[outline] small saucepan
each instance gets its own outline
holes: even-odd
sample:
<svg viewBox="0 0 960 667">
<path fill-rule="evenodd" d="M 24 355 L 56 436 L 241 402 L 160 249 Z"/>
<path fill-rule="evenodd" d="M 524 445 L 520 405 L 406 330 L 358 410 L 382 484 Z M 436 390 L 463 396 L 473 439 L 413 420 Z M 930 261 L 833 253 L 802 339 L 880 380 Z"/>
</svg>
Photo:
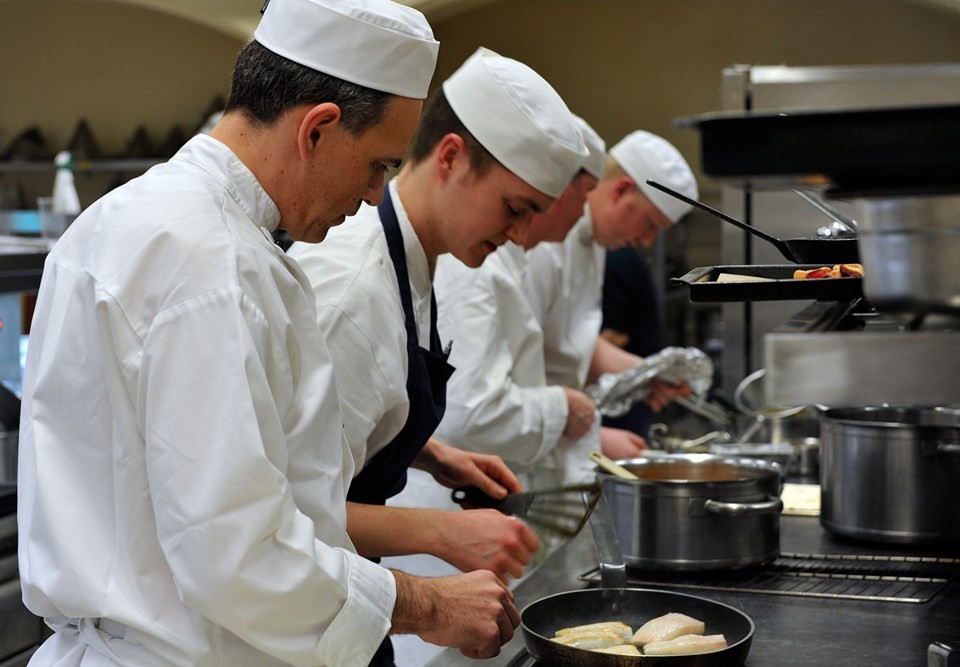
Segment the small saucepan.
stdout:
<svg viewBox="0 0 960 667">
<path fill-rule="evenodd" d="M 647 184 L 672 196 L 709 213 L 741 229 L 762 239 L 776 247 L 787 260 L 800 264 L 813 264 L 830 265 L 859 262 L 859 251 L 857 238 L 798 238 L 783 240 L 775 237 L 696 200 L 692 199 L 663 185 L 648 179 Z"/>
<path fill-rule="evenodd" d="M 728 605 L 693 595 L 649 589 L 629 588 L 600 588 L 561 593 L 538 600 L 525 607 L 521 614 L 521 629 L 527 650 L 538 663 L 558 667 L 635 667 L 656 665 L 667 667 L 731 667 L 743 665 L 747 657 L 755 629 L 753 621 L 747 615 Z M 635 657 L 593 652 L 556 643 L 550 639 L 558 629 L 604 621 L 622 621 L 636 630 L 647 621 L 671 612 L 681 613 L 705 622 L 705 634 L 723 634 L 727 643 L 727 648 L 709 653 L 681 656 L 649 656 Z"/>
</svg>

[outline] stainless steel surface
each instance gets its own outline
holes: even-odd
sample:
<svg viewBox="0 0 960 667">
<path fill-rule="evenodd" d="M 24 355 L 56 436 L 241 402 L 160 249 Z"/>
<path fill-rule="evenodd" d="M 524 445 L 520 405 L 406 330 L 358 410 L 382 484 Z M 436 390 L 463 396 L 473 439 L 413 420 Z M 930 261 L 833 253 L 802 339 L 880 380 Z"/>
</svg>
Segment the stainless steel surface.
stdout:
<svg viewBox="0 0 960 667">
<path fill-rule="evenodd" d="M 785 664 L 818 666 L 823 665 L 851 666 L 876 665 L 914 667 L 925 663 L 929 644 L 957 636 L 957 620 L 960 616 L 960 581 L 954 577 L 931 601 L 921 604 L 909 604 L 803 596 L 786 596 L 716 590 L 704 590 L 695 594 L 732 605 L 748 614 L 756 623 L 756 632 L 747 663 L 748 667 L 780 667 Z M 584 532 L 550 555 L 542 565 L 514 588 L 519 609 L 545 596 L 590 586 L 578 577 L 596 566 L 594 546 L 589 532 Z M 878 556 L 896 558 L 907 562 L 922 555 L 960 557 L 958 551 L 918 551 L 891 545 L 868 545 L 835 539 L 812 517 L 783 516 L 781 542 L 784 552 L 867 558 Z M 533 663 L 526 659 L 520 630 L 503 648 L 499 656 L 483 662 L 484 667 L 530 667 Z M 447 649 L 430 662 L 431 667 L 477 667 L 480 663 L 464 656 L 457 649 Z M 672 573 L 679 579 L 689 573 Z"/>
<path fill-rule="evenodd" d="M 641 480 L 633 481 L 602 475 L 601 481 L 623 557 L 627 565 L 680 570 L 737 567 L 772 560 L 779 551 L 780 480 L 779 467 L 759 460 L 727 458 L 701 454 L 686 454 L 620 461 L 622 465 L 639 476 Z"/>
<path fill-rule="evenodd" d="M 960 667 L 960 640 L 953 641 L 937 641 L 931 644 L 928 649 L 928 667 Z"/>
<path fill-rule="evenodd" d="M 960 477 L 960 409 L 872 408 L 847 408 L 827 410 L 822 418 L 821 488 L 821 522 L 824 528 L 840 536 L 883 542 L 913 544 L 960 540 L 960 495 L 956 492 Z"/>
<path fill-rule="evenodd" d="M 769 373 L 765 386 L 768 402 L 781 405 L 822 404 L 830 406 L 867 406 L 887 403 L 905 405 L 941 405 L 960 404 L 960 357 L 957 353 L 960 334 L 949 331 L 863 332 L 843 332 L 768 334 L 765 340 L 765 365 Z"/>
<path fill-rule="evenodd" d="M 924 64 L 895 66 L 851 66 L 803 67 L 738 65 L 724 70 L 721 79 L 722 109 L 732 111 L 751 109 L 759 111 L 790 110 L 835 110 L 860 107 L 893 107 L 906 104 L 960 103 L 960 64 Z M 777 328 L 803 305 L 796 302 L 728 303 L 723 306 L 723 355 L 721 388 L 725 396 L 731 396 L 736 384 L 747 374 L 768 364 L 764 357 L 764 336 Z M 745 193 L 740 188 L 722 187 L 720 207 L 726 213 L 752 224 L 756 223 L 769 233 L 780 238 L 811 235 L 822 222 L 820 216 L 791 191 Z M 721 239 L 723 264 L 777 264 L 781 257 L 775 249 L 732 227 L 724 226 Z M 861 223 L 853 202 L 830 198 L 828 204 Z M 902 369 L 884 361 L 895 375 L 907 374 L 911 364 Z"/>
<path fill-rule="evenodd" d="M 880 310 L 919 312 L 930 310 L 960 311 L 960 271 L 957 267 L 957 259 L 960 255 L 960 195 L 857 199 L 858 216 L 861 220 L 859 246 L 865 269 L 863 291 L 868 301 Z"/>
</svg>

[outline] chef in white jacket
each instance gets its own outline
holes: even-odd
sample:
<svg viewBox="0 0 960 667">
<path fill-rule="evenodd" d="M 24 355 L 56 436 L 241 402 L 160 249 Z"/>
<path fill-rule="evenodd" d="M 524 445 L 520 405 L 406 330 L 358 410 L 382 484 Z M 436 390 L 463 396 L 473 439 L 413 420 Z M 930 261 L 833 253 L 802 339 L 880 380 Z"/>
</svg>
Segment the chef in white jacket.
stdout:
<svg viewBox="0 0 960 667">
<path fill-rule="evenodd" d="M 281 225 L 295 238 L 316 242 L 364 201 L 379 202 L 385 167 L 399 162 L 413 133 L 434 67 L 438 46 L 422 14 L 385 0 L 271 0 L 252 42 L 239 54 L 227 112 L 210 135 L 197 136 L 168 162 L 106 195 L 81 215 L 48 255 L 33 321 L 23 390 L 18 487 L 19 559 L 24 602 L 55 631 L 32 658 L 31 665 L 152 666 L 366 665 L 387 632 L 409 632 L 480 658 L 496 654 L 519 620 L 510 591 L 490 572 L 427 581 L 384 569 L 357 555 L 346 531 L 345 496 L 354 465 L 344 437 L 334 374 L 305 275 L 272 241 L 271 231 Z"/>
<path fill-rule="evenodd" d="M 507 243 L 491 256 L 479 270 L 470 270 L 443 257 L 437 265 L 436 288 L 439 307 L 438 327 L 443 337 L 454 340 L 451 362 L 460 369 L 452 379 L 448 393 L 448 409 L 437 433 L 451 443 L 504 457 L 527 488 L 545 488 L 581 481 L 592 467 L 586 454 L 599 446 L 596 428 L 598 419 L 593 401 L 579 389 L 548 383 L 544 361 L 543 334 L 538 316 L 526 298 L 527 250 L 545 241 L 562 242 L 572 225 L 581 217 L 587 196 L 602 175 L 605 159 L 605 144 L 596 132 L 582 119 L 578 119 L 590 156 L 581 170 L 547 212 L 534 217 L 523 244 Z"/>
<path fill-rule="evenodd" d="M 469 480 L 448 475 L 442 459 L 460 455 L 491 471 L 496 464 L 510 477 L 509 491 L 520 489 L 509 470 L 495 457 L 460 453 L 430 437 L 443 412 L 449 367 L 434 324 L 432 277 L 437 258 L 445 253 L 474 268 L 507 239 L 522 242 L 532 214 L 547 209 L 587 156 L 582 138 L 570 112 L 551 86 L 526 65 L 480 48 L 428 100 L 406 163 L 387 187 L 380 207 L 365 206 L 349 223 L 331 233 L 322 245 L 294 244 L 288 252 L 303 266 L 317 296 L 318 314 L 333 356 L 347 433 L 357 469 L 348 497 L 357 502 L 348 509 L 351 535 L 361 552 L 373 557 L 430 552 L 466 570 L 489 568 L 505 578 L 520 575 L 538 543 L 532 531 L 521 523 L 491 510 L 443 513 L 383 507 L 386 500 L 402 488 L 410 465 L 426 468 L 440 482 L 451 487 Z"/>
<path fill-rule="evenodd" d="M 459 368 L 448 389 L 448 408 L 437 434 L 452 443 L 502 455 L 530 488 L 548 488 L 593 478 L 588 450 L 600 448 L 613 459 L 636 456 L 647 445 L 638 435 L 618 429 L 600 428 L 593 403 L 582 391 L 601 323 L 590 307 L 598 297 L 604 250 L 591 239 L 584 245 L 577 229 L 593 221 L 583 204 L 594 201 L 598 190 L 615 193 L 618 198 L 611 206 L 600 205 L 606 238 L 651 238 L 647 217 L 659 222 L 661 213 L 631 189 L 616 162 L 607 157 L 603 140 L 584 122 L 583 132 L 593 157 L 548 213 L 535 217 L 523 247 L 508 244 L 498 250 L 478 271 L 468 271 L 446 260 L 438 264 L 436 283 L 441 334 L 455 341 L 451 361 Z M 444 507 L 451 502 L 413 476 L 408 489 L 394 502 Z M 566 344 L 571 362 L 566 376 L 556 372 L 556 340 Z M 447 569 L 420 559 L 419 573 L 440 573 Z M 652 177 L 666 177 L 670 183 L 689 183 L 668 171 L 647 172 Z M 540 252 L 550 260 L 551 274 L 534 262 Z M 680 390 L 658 383 L 665 395 Z M 612 151 L 624 160 L 622 143 Z M 630 147 L 648 144 L 631 140 Z"/>
<path fill-rule="evenodd" d="M 699 195 L 693 172 L 680 152 L 663 138 L 640 129 L 629 134 L 610 149 L 603 177 L 589 195 L 584 214 L 562 243 L 544 243 L 528 252 L 528 298 L 543 328 L 545 363 L 548 383 L 582 388 L 603 373 L 624 371 L 635 366 L 643 359 L 614 345 L 599 335 L 602 318 L 602 291 L 606 250 L 630 245 L 649 247 L 659 233 L 677 222 L 691 209 L 690 205 L 648 185 L 647 178 L 662 183 L 694 199 Z M 648 402 L 654 410 L 659 410 L 677 395 L 689 394 L 689 386 L 674 387 L 662 382 L 655 382 Z M 604 449 L 611 451 L 619 447 L 613 442 L 623 434 L 602 429 Z"/>
<path fill-rule="evenodd" d="M 539 328 L 524 300 L 521 284 L 524 267 L 523 244 L 536 243 L 546 238 L 561 239 L 582 212 L 587 192 L 596 184 L 604 159 L 602 140 L 582 120 L 574 116 L 589 151 L 584 164 L 546 212 L 532 216 L 525 235 L 501 246 L 478 268 L 469 267 L 448 254 L 437 258 L 436 284 L 439 326 L 444 341 L 459 337 L 449 356 L 457 368 L 448 385 L 447 409 L 437 435 L 452 438 L 466 448 L 497 454 L 509 463 L 528 488 L 547 478 L 556 483 L 563 467 L 555 462 L 560 449 L 572 450 L 573 438 L 559 447 L 556 442 L 589 433 L 594 426 L 596 413 L 593 401 L 580 390 L 544 386 L 543 356 Z M 448 511 L 457 509 L 448 489 L 440 488 L 426 472 L 411 470 L 406 488 L 388 501 L 391 506 L 405 508 L 430 507 Z M 433 576 L 456 574 L 458 563 L 425 553 L 388 559 L 391 565 L 420 575 Z M 399 667 L 418 667 L 429 661 L 438 651 L 415 637 L 396 637 Z M 472 438 L 460 439 L 456 430 L 444 430 L 451 420 L 460 421 L 464 414 L 489 409 L 496 412 L 501 423 L 482 422 L 471 433 Z M 543 544 L 531 564 L 539 563 L 553 545 L 550 534 L 541 534 Z M 467 397 L 461 389 L 466 384 L 472 388 Z"/>
</svg>

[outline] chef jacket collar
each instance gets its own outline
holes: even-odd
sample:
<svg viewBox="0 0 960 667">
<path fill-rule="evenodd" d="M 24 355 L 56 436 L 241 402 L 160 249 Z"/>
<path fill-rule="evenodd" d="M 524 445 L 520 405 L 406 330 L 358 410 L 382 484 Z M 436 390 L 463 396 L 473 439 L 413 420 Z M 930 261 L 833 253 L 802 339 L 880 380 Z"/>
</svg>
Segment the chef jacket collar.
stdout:
<svg viewBox="0 0 960 667">
<path fill-rule="evenodd" d="M 276 230 L 280 222 L 280 211 L 276 205 L 247 166 L 224 144 L 208 135 L 200 134 L 190 139 L 177 153 L 172 159 L 176 160 L 180 159 L 190 162 L 208 173 L 221 184 L 238 206 L 256 226 L 265 227 L 272 232 Z"/>
</svg>

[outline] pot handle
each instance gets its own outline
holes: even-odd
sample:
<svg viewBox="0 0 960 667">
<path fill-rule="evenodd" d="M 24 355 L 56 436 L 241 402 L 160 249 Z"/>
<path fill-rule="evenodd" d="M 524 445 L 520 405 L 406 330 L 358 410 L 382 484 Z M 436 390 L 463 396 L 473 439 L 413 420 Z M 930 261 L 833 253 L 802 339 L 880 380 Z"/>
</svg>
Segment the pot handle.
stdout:
<svg viewBox="0 0 960 667">
<path fill-rule="evenodd" d="M 738 516 L 769 513 L 780 513 L 783 508 L 783 501 L 779 498 L 773 498 L 767 501 L 752 503 L 739 503 L 710 500 L 705 501 L 704 508 L 708 513 L 726 516 Z"/>
<path fill-rule="evenodd" d="M 954 443 L 939 441 L 933 442 L 925 441 L 921 443 L 921 455 L 926 456 L 951 455 L 956 455 L 960 454 L 960 443 Z"/>
</svg>

